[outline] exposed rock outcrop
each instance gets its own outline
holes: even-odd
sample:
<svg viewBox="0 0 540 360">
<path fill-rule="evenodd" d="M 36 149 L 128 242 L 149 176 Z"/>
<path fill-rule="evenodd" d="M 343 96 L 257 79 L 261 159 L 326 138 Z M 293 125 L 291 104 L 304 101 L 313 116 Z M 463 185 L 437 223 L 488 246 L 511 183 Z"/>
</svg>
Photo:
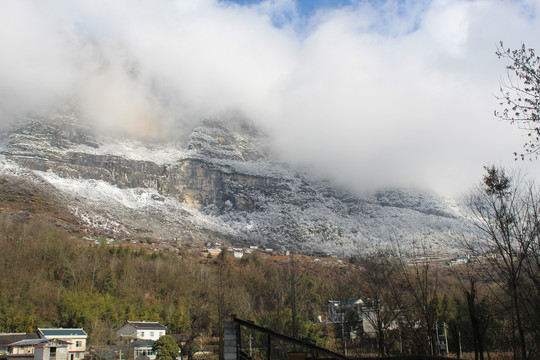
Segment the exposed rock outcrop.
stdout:
<svg viewBox="0 0 540 360">
<path fill-rule="evenodd" d="M 338 253 L 357 251 L 376 242 L 387 244 L 390 237 L 407 238 L 429 233 L 432 242 L 448 247 L 448 238 L 452 232 L 469 231 L 456 206 L 432 194 L 393 189 L 362 196 L 340 191 L 269 160 L 264 144 L 265 138 L 248 123 L 207 121 L 192 131 L 186 142 L 150 143 L 134 139 L 105 137 L 94 132 L 73 116 L 57 114 L 49 116 L 34 117 L 3 134 L 1 152 L 6 161 L 2 170 L 5 174 L 11 168 L 5 164 L 13 164 L 32 172 L 66 194 L 72 201 L 71 209 L 92 224 L 91 216 L 101 216 L 104 220 L 99 222 L 121 224 L 125 231 L 164 238 L 181 237 L 202 240 L 205 236 L 220 237 L 232 242 Z"/>
</svg>

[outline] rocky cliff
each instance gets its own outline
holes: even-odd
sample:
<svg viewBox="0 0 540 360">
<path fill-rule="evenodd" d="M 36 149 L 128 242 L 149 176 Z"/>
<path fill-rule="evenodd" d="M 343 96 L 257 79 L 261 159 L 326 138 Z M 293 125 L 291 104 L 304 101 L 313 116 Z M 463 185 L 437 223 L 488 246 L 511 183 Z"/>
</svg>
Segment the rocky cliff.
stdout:
<svg viewBox="0 0 540 360">
<path fill-rule="evenodd" d="M 75 116 L 60 113 L 44 116 L 32 116 L 1 135 L 2 174 L 16 175 L 53 186 L 64 197 L 71 212 L 79 217 L 88 231 L 100 231 L 111 237 L 127 237 L 148 236 L 165 239 L 178 238 L 186 240 L 224 240 L 233 244 L 258 245 L 307 251 L 327 251 L 333 253 L 347 253 L 372 249 L 374 245 L 387 247 L 394 238 L 406 243 L 413 239 L 429 237 L 430 243 L 444 251 L 452 250 L 453 246 L 448 240 L 455 234 L 469 231 L 457 205 L 432 194 L 394 189 L 386 189 L 362 196 L 337 190 L 327 183 L 323 183 L 273 161 L 265 149 L 265 137 L 245 121 L 204 121 L 192 131 L 185 141 L 150 142 L 124 137 L 110 137 L 99 135 Z"/>
</svg>

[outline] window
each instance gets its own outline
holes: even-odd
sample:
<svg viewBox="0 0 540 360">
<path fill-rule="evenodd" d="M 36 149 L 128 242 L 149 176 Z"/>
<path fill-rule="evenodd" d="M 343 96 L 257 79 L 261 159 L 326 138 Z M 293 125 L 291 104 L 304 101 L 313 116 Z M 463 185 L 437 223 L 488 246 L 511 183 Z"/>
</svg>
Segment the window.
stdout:
<svg viewBox="0 0 540 360">
<path fill-rule="evenodd" d="M 141 333 L 140 331 L 140 336 L 142 339 L 145 335 L 144 336 L 144 331 L 143 331 Z"/>
<path fill-rule="evenodd" d="M 151 349 L 139 349 L 135 350 L 135 356 L 150 356 L 154 355 L 154 351 L 150 348 Z"/>
<path fill-rule="evenodd" d="M 82 347 L 82 341 L 76 341 L 76 347 Z"/>
<path fill-rule="evenodd" d="M 153 338 L 154 336 L 154 332 L 152 332 L 154 331 L 150 332 L 150 337 Z"/>
</svg>

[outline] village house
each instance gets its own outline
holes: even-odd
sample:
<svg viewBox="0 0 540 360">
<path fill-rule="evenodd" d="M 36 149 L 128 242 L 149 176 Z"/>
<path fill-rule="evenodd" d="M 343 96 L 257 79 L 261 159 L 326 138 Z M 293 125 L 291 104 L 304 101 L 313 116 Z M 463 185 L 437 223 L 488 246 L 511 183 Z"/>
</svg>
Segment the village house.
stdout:
<svg viewBox="0 0 540 360">
<path fill-rule="evenodd" d="M 244 255 L 242 251 L 238 249 L 232 249 L 234 250 L 229 250 L 229 256 L 233 258 L 239 259 L 243 257 L 243 255 Z"/>
<path fill-rule="evenodd" d="M 6 358 L 9 359 L 30 360 L 34 360 L 35 346 L 39 344 L 43 343 L 47 341 L 46 339 L 33 338 L 31 339 L 23 339 L 12 343 L 8 345 L 8 349 Z"/>
<path fill-rule="evenodd" d="M 381 307 L 378 314 L 376 306 L 372 300 L 367 299 L 362 309 L 362 329 L 364 334 L 368 337 L 375 337 L 377 333 L 377 326 L 378 320 L 381 320 L 382 327 L 388 330 L 394 330 L 399 327 L 398 323 L 399 311 L 395 310 L 392 311 L 389 316 L 386 316 L 389 322 L 384 324 L 383 317 L 382 315 L 380 319 L 377 317 L 383 312 L 388 312 L 389 311 L 386 307 Z"/>
<path fill-rule="evenodd" d="M 54 339 L 64 341 L 68 344 L 67 350 L 68 360 L 82 360 L 85 356 L 86 351 L 87 333 L 81 328 L 38 328 L 38 337 L 50 340 Z"/>
<path fill-rule="evenodd" d="M 373 301 L 369 299 L 363 300 L 361 298 L 341 301 L 328 300 L 328 322 L 341 323 L 347 320 L 347 315 L 353 315 L 352 317 L 359 320 L 358 329 L 351 330 L 356 334 L 359 329 L 366 337 L 372 337 L 376 335 L 376 325 L 378 322 L 378 315 L 377 310 Z M 384 327 L 389 330 L 393 330 L 398 328 L 398 323 L 397 318 L 399 314 L 397 311 L 394 311 L 396 316 L 387 324 L 383 324 Z"/>
<path fill-rule="evenodd" d="M 119 343 L 129 343 L 133 342 L 137 340 L 150 340 L 154 341 L 159 339 L 162 336 L 166 334 L 167 327 L 163 325 L 158 322 L 136 321 L 127 321 L 122 327 L 117 330 L 117 339 Z"/>
<path fill-rule="evenodd" d="M 328 300 L 328 321 L 335 323 L 342 323 L 345 319 L 345 315 L 350 311 L 355 311 L 360 318 L 361 312 L 364 303 L 362 299 L 358 298 L 359 299 L 345 300 Z"/>
<path fill-rule="evenodd" d="M 123 344 L 127 344 L 129 357 L 136 360 L 152 360 L 156 358 L 154 351 L 152 350 L 152 346 L 155 341 L 166 334 L 167 327 L 158 322 L 136 321 L 127 321 L 122 327 L 117 330 L 117 341 L 119 345 Z"/>
<path fill-rule="evenodd" d="M 222 250 L 221 249 L 211 248 L 207 250 L 209 255 L 213 258 L 217 257 L 221 254 Z"/>
<path fill-rule="evenodd" d="M 68 341 L 58 339 L 36 338 L 29 339 L 25 339 L 17 341 L 8 345 L 8 349 L 6 357 L 7 360 L 69 360 L 70 358 L 68 351 L 70 344 Z"/>
<path fill-rule="evenodd" d="M 136 360 L 155 360 L 156 356 L 152 348 L 154 341 L 152 340 L 137 340 L 130 343 L 129 353 L 129 357 Z"/>
<path fill-rule="evenodd" d="M 75 358 L 75 354 L 69 351 L 70 345 L 71 343 L 67 341 L 59 339 L 39 339 L 43 341 L 35 345 L 35 349 L 34 360 L 69 360 Z"/>
<path fill-rule="evenodd" d="M 469 257 L 465 256 L 461 256 L 463 257 L 457 257 L 451 260 L 450 259 L 449 265 L 452 266 L 461 264 L 465 264 L 469 262 Z"/>
<path fill-rule="evenodd" d="M 9 350 L 9 345 L 21 340 L 32 339 L 39 339 L 38 335 L 35 333 L 0 333 L 0 356 L 8 354 Z"/>
</svg>

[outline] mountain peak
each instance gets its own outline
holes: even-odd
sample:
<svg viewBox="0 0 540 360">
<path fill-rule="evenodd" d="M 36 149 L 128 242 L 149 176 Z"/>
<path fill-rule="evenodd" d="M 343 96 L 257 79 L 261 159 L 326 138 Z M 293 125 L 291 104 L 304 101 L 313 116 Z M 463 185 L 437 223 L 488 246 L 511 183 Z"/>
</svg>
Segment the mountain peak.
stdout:
<svg viewBox="0 0 540 360">
<path fill-rule="evenodd" d="M 113 238 L 146 236 L 167 240 L 180 238 L 201 241 L 217 239 L 236 245 L 258 245 L 302 251 L 323 251 L 338 254 L 372 250 L 377 245 L 392 246 L 392 236 L 409 245 L 414 238 L 428 234 L 431 241 L 442 251 L 452 251 L 451 233 L 469 231 L 458 211 L 445 200 L 433 194 L 402 189 L 384 189 L 367 196 L 337 190 L 328 182 L 323 182 L 284 166 L 267 160 L 270 156 L 264 151 L 266 139 L 250 122 L 206 120 L 192 130 L 185 144 L 176 142 L 153 144 L 127 138 L 116 139 L 102 135 L 79 123 L 76 116 L 57 114 L 49 117 L 30 117 L 27 122 L 4 133 L 1 153 L 6 159 L 0 167 L 0 174 L 14 174 L 13 169 L 32 174 L 35 183 L 54 187 L 66 200 L 66 206 L 88 231 L 99 231 Z"/>
</svg>

